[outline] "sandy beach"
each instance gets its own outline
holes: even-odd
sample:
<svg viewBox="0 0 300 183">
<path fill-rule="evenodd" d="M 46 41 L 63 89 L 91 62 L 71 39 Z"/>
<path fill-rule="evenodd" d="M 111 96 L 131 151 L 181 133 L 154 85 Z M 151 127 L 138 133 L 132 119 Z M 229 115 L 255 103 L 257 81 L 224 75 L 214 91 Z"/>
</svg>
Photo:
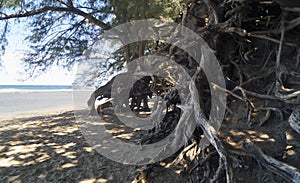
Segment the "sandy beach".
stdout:
<svg viewBox="0 0 300 183">
<path fill-rule="evenodd" d="M 58 113 L 50 115 L 40 115 L 9 120 L 2 120 L 0 123 L 1 128 L 0 133 L 1 138 L 0 155 L 0 182 L 107 182 L 110 180 L 129 180 L 128 177 L 122 177 L 118 176 L 125 170 L 122 165 L 113 163 L 93 150 L 83 138 L 76 124 L 73 111 Z M 112 174 L 114 171 L 117 175 L 105 174 L 109 168 Z"/>
<path fill-rule="evenodd" d="M 77 182 L 88 183 L 97 182 L 101 183 L 110 182 L 134 182 L 134 180 L 139 174 L 139 167 L 120 164 L 108 159 L 97 152 L 91 147 L 83 137 L 81 132 L 78 128 L 73 111 L 67 111 L 50 114 L 46 114 L 27 117 L 22 117 L 0 120 L 0 182 L 14 182 L 18 183 L 25 182 Z M 180 175 L 176 174 L 174 170 L 157 167 L 148 175 L 152 177 L 153 182 L 182 182 Z M 86 110 L 81 113 L 86 114 Z"/>
<path fill-rule="evenodd" d="M 78 126 L 78 115 L 85 115 L 90 111 L 86 110 L 68 111 L 45 114 L 32 114 L 28 116 L 17 115 L 19 117 L 8 118 L 0 120 L 0 183 L 13 182 L 17 183 L 28 182 L 60 182 L 101 183 L 105 183 L 109 182 L 114 183 L 120 182 L 129 183 L 143 183 L 143 177 L 142 166 L 138 166 L 124 165 L 111 160 L 100 154 L 94 150 L 84 137 Z M 162 182 L 171 183 L 176 183 L 187 182 L 187 178 L 188 174 L 180 173 L 184 168 L 178 165 L 169 167 L 169 163 L 174 160 L 170 159 L 156 164 L 148 170 L 146 176 L 150 183 Z M 285 144 L 278 140 L 273 143 L 260 141 L 264 151 L 273 156 L 281 152 Z M 243 180 L 250 178 L 254 172 L 261 176 L 259 166 L 250 160 L 250 165 L 254 167 L 245 173 L 241 170 L 240 174 Z M 298 168 L 299 157 L 296 151 L 285 159 L 286 162 Z M 295 138 L 290 143 L 295 143 L 297 147 L 299 143 L 297 134 L 290 132 Z M 107 119 L 113 119 L 111 115 L 107 115 Z M 113 125 L 111 130 L 115 129 L 116 125 Z M 120 129 L 115 130 L 120 132 Z M 231 133 L 232 138 L 235 138 Z"/>
<path fill-rule="evenodd" d="M 103 183 L 110 182 L 114 183 L 119 182 L 141 182 L 134 179 L 140 176 L 140 167 L 135 166 L 123 165 L 107 158 L 95 151 L 86 140 L 78 127 L 78 115 L 87 115 L 89 111 L 86 106 L 86 102 L 90 95 L 90 91 L 78 91 L 74 92 L 69 90 L 67 91 L 58 91 L 0 92 L 0 182 L 14 182 L 18 183 L 25 182 L 76 182 L 89 183 L 96 182 Z M 178 182 L 182 182 L 180 175 L 176 174 L 174 170 L 156 167 L 155 171 L 151 171 L 151 179 L 155 182 L 174 182 L 172 178 L 177 177 Z"/>
<path fill-rule="evenodd" d="M 19 117 L 32 116 L 40 114 L 45 114 L 54 113 L 73 110 L 87 108 L 86 103 L 89 93 L 86 91 L 82 97 L 76 93 L 76 104 L 74 107 L 73 100 L 73 94 L 74 94 L 72 90 L 66 90 L 64 91 L 28 91 L 6 92 L 0 92 L 0 119 L 8 119 L 14 117 Z"/>
</svg>

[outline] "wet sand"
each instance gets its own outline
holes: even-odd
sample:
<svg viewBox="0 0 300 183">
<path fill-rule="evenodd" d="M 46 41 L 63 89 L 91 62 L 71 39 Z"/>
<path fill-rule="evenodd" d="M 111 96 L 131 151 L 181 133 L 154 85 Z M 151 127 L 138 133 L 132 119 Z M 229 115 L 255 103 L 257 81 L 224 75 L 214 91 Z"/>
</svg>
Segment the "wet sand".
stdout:
<svg viewBox="0 0 300 183">
<path fill-rule="evenodd" d="M 30 91 L 14 92 L 0 93 L 0 119 L 8 119 L 13 117 L 17 117 L 32 116 L 40 114 L 46 114 L 65 111 L 72 110 L 80 108 L 86 108 L 86 102 L 88 98 L 88 93 L 81 98 L 76 95 L 77 99 L 76 98 L 77 103 L 74 107 L 73 100 L 73 90 L 67 90 L 65 91 Z"/>
</svg>

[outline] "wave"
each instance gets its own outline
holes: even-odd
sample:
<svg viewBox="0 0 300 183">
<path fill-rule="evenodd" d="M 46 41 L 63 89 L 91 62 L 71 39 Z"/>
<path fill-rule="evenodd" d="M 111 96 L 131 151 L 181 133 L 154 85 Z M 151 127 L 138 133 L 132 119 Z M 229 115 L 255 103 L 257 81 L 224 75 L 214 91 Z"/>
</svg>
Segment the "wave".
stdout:
<svg viewBox="0 0 300 183">
<path fill-rule="evenodd" d="M 45 92 L 62 91 L 71 91 L 73 90 L 72 86 L 66 85 L 0 85 L 0 93 L 18 93 L 39 92 Z"/>
<path fill-rule="evenodd" d="M 41 90 L 33 89 L 35 90 L 25 89 L 20 89 L 10 88 L 6 88 L 4 89 L 0 89 L 0 93 L 26 93 L 41 92 L 70 92 L 74 90 L 72 89 L 63 89 L 47 90 L 45 89 Z"/>
</svg>

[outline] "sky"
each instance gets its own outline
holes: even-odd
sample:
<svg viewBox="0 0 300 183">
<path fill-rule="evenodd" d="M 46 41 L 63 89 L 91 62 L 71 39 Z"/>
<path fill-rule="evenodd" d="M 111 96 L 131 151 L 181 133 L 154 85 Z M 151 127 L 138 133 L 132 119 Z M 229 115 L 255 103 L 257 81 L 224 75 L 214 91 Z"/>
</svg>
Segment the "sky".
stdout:
<svg viewBox="0 0 300 183">
<path fill-rule="evenodd" d="M 2 67 L 0 67 L 0 85 L 16 84 L 20 84 L 53 85 L 71 85 L 74 79 L 76 68 L 74 68 L 70 71 L 65 70 L 56 66 L 55 66 L 45 73 L 34 79 L 29 79 L 25 81 L 20 81 L 24 78 L 21 73 L 24 69 L 22 66 L 21 61 L 25 51 L 28 50 L 28 43 L 24 39 L 28 34 L 23 27 L 27 27 L 23 24 L 25 23 L 21 23 L 16 25 L 11 25 L 11 30 L 8 36 L 8 46 L 6 50 L 5 55 L 1 57 L 2 61 Z"/>
</svg>

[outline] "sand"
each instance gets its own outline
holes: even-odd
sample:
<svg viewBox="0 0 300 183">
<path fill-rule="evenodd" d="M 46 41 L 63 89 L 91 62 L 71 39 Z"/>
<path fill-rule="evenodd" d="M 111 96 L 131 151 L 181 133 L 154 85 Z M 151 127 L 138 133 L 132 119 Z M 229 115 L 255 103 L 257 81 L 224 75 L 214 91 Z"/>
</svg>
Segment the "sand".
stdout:
<svg viewBox="0 0 300 183">
<path fill-rule="evenodd" d="M 93 149 L 83 136 L 79 128 L 74 114 L 80 115 L 85 115 L 90 111 L 86 110 L 79 111 L 59 111 L 50 113 L 26 114 L 27 116 L 17 115 L 19 116 L 0 120 L 0 182 L 56 182 L 83 182 L 87 183 L 92 182 L 102 182 L 123 183 L 131 182 L 136 183 L 135 178 L 139 177 L 141 166 L 124 165 L 111 160 L 103 156 Z M 166 183 L 187 182 L 187 174 L 178 174 L 183 167 L 168 168 L 167 164 L 163 166 L 160 162 L 152 167 L 147 175 L 149 182 L 164 182 Z M 260 132 L 256 132 L 261 138 L 256 137 L 252 132 L 250 138 L 256 139 L 258 144 L 266 153 L 274 157 L 282 156 L 286 143 L 281 142 L 280 137 L 285 135 L 285 133 L 281 134 L 279 129 L 278 134 L 273 132 L 264 132 L 276 141 L 265 142 L 260 139 L 267 135 Z M 295 140 L 289 140 L 290 146 L 295 143 L 294 153 L 286 152 L 285 158 L 280 160 L 298 168 L 299 168 L 299 158 L 297 149 L 299 146 L 299 136 L 292 131 L 286 131 Z M 253 171 L 261 172 L 261 168 L 253 166 L 249 169 L 238 172 L 243 182 L 247 179 L 251 180 Z M 233 136 L 232 127 L 227 124 L 228 127 L 224 127 L 223 131 L 232 132 L 226 136 L 234 139 L 241 136 Z M 257 162 L 249 162 L 251 166 Z M 109 114 L 107 119 L 113 119 Z M 239 131 L 243 132 L 240 126 Z"/>
<path fill-rule="evenodd" d="M 104 182 L 115 181 L 128 182 L 132 176 L 127 172 L 135 167 L 128 167 L 117 163 L 113 163 L 92 149 L 82 136 L 76 124 L 73 112 L 65 112 L 49 115 L 41 115 L 22 118 L 15 118 L 11 120 L 2 120 L 0 123 L 1 128 L 0 133 L 0 182 Z"/>
<path fill-rule="evenodd" d="M 74 95 L 73 90 L 68 90 L 64 91 L 29 91 L 9 92 L 5 93 L 5 92 L 0 93 L 0 119 L 8 119 L 14 117 L 35 116 L 33 115 L 46 114 L 60 112 L 69 110 L 73 110 L 87 108 L 86 102 L 88 99 L 90 92 L 86 92 L 80 95 L 79 96 L 78 92 Z M 77 100 L 73 100 L 73 99 L 75 95 L 76 99 Z M 73 101 L 77 103 L 74 105 Z"/>
<path fill-rule="evenodd" d="M 77 125 L 76 120 L 72 111 L 67 111 L 51 114 L 42 114 L 29 116 L 25 117 L 20 115 L 11 119 L 0 120 L 0 182 L 80 182 L 104 182 L 132 182 L 139 174 L 138 167 L 134 166 L 120 164 L 108 159 L 100 154 L 91 147 L 83 137 Z M 182 179 L 173 170 L 160 167 L 156 167 L 149 176 L 153 177 L 153 182 L 182 182 Z M 86 110 L 81 113 L 86 114 Z"/>
<path fill-rule="evenodd" d="M 106 158 L 94 150 L 86 141 L 83 137 L 77 125 L 73 110 L 81 107 L 86 108 L 86 101 L 90 94 L 84 91 L 83 95 L 79 92 L 75 93 L 74 107 L 73 100 L 73 91 L 39 91 L 37 92 L 18 92 L 0 93 L 0 182 L 101 182 L 131 182 L 136 176 L 135 166 L 128 166 L 117 163 Z M 84 113 L 89 113 L 86 109 Z"/>
</svg>

